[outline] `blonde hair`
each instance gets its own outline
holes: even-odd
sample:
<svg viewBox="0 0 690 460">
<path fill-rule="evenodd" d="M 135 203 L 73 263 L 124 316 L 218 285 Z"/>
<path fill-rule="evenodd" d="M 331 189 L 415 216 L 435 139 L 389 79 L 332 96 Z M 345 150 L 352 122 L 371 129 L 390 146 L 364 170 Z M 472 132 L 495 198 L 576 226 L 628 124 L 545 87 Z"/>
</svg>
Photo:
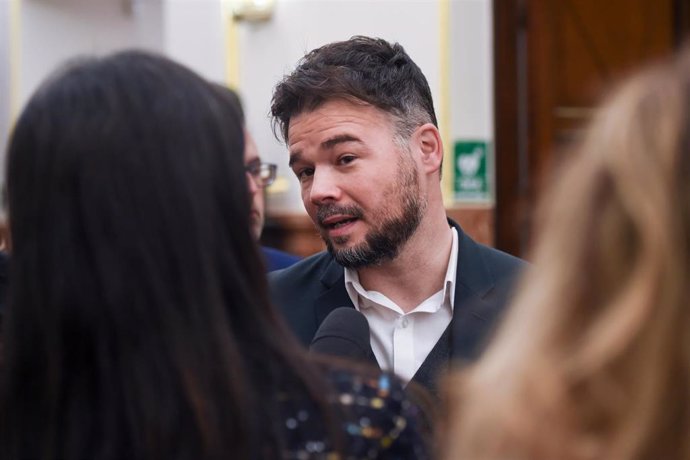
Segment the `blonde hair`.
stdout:
<svg viewBox="0 0 690 460">
<path fill-rule="evenodd" d="M 449 416 L 445 440 L 445 457 L 471 459 L 553 459 L 562 460 L 674 458 L 690 460 L 690 50 L 671 61 L 664 62 L 628 80 L 597 113 L 582 144 L 547 193 L 540 215 L 541 232 L 532 254 L 534 264 L 524 278 L 514 304 L 496 338 L 478 365 L 458 374 L 448 382 Z"/>
</svg>

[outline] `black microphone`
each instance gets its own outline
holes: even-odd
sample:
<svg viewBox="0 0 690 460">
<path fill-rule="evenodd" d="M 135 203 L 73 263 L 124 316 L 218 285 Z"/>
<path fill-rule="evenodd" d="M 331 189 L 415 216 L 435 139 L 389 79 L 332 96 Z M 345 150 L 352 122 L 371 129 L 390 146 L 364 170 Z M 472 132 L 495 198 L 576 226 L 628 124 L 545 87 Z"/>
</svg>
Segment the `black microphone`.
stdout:
<svg viewBox="0 0 690 460">
<path fill-rule="evenodd" d="M 369 324 L 363 314 L 351 307 L 339 307 L 328 314 L 318 329 L 309 347 L 310 352 L 341 357 L 377 363 L 370 344 Z"/>
</svg>

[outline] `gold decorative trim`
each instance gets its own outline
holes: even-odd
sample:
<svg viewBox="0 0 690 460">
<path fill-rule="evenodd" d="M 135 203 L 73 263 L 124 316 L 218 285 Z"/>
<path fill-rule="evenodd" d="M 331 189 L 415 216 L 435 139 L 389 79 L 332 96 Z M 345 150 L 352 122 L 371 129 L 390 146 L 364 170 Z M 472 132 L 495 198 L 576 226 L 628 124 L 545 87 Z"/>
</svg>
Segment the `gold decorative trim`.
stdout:
<svg viewBox="0 0 690 460">
<path fill-rule="evenodd" d="M 237 21 L 234 16 L 232 6 L 230 1 L 226 0 L 224 3 L 224 19 L 225 28 L 224 32 L 225 38 L 226 70 L 226 85 L 234 89 L 239 89 L 240 84 L 239 63 L 239 56 L 240 48 L 238 38 Z"/>
<path fill-rule="evenodd" d="M 451 117 L 450 62 L 450 0 L 439 0 L 439 71 L 440 87 L 438 101 L 438 122 L 444 149 L 444 163 L 442 179 L 442 188 L 445 207 L 451 206 L 454 202 L 453 191 L 454 174 L 452 145 L 451 138 Z"/>
<path fill-rule="evenodd" d="M 19 113 L 20 109 L 21 71 L 21 0 L 10 0 L 9 7 L 9 71 L 10 69 L 9 84 L 10 114 L 11 126 Z"/>
</svg>

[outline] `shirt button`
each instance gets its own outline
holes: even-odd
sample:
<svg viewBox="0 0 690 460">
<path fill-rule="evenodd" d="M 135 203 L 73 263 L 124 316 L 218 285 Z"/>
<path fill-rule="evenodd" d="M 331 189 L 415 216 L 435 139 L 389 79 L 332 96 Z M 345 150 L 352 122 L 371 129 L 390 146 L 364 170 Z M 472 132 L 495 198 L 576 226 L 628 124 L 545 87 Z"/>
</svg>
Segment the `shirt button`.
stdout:
<svg viewBox="0 0 690 460">
<path fill-rule="evenodd" d="M 408 318 L 404 317 L 406 318 L 403 318 L 402 322 L 402 326 L 403 328 L 407 328 L 409 324 L 409 322 Z"/>
</svg>

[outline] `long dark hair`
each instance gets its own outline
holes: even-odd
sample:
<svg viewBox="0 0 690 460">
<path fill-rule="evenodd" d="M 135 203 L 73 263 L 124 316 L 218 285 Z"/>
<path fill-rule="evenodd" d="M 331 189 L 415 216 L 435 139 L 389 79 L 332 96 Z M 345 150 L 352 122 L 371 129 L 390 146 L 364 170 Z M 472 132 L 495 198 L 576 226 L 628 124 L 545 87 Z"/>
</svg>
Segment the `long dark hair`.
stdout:
<svg viewBox="0 0 690 460">
<path fill-rule="evenodd" d="M 300 352 L 269 304 L 263 266 L 250 230 L 248 192 L 242 161 L 243 137 L 240 116 L 218 98 L 209 84 L 188 69 L 166 59 L 140 52 L 126 52 L 72 63 L 55 74 L 32 97 L 18 121 L 9 145 L 7 175 L 9 215 L 13 246 L 5 343 L 6 355 L 0 399 L 0 453 L 3 458 L 179 459 L 220 458 L 279 458 L 281 443 L 273 393 L 282 385 L 314 394 L 309 367 L 299 363 Z"/>
</svg>

